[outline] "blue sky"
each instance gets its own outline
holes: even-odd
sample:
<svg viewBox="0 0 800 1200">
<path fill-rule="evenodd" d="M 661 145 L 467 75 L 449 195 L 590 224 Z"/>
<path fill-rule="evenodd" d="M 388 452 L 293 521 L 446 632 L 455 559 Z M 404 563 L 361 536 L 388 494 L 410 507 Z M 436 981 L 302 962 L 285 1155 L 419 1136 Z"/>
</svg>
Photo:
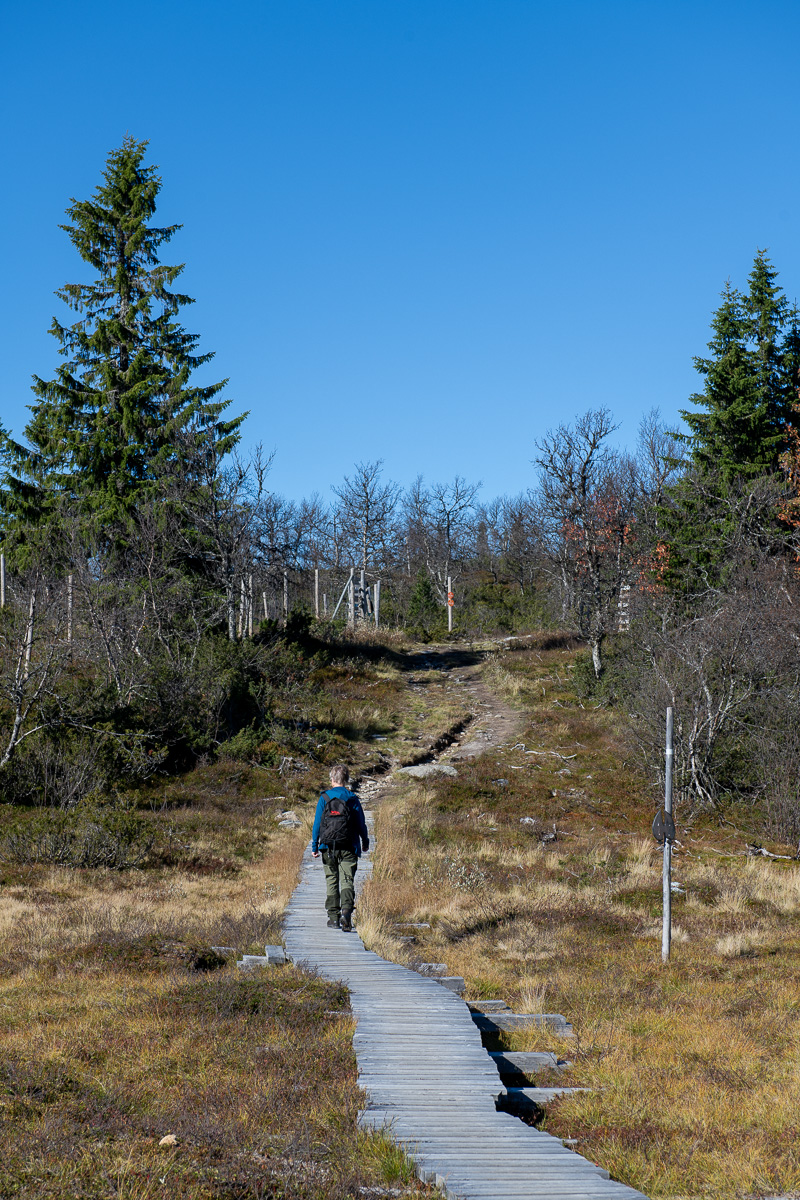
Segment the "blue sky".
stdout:
<svg viewBox="0 0 800 1200">
<path fill-rule="evenodd" d="M 184 223 L 164 259 L 186 263 L 183 288 L 197 300 L 183 321 L 217 357 L 205 379 L 228 377 L 233 411 L 250 410 L 243 442 L 276 450 L 271 486 L 291 497 L 323 493 L 358 461 L 384 460 L 386 475 L 406 485 L 414 478 L 484 480 L 483 498 L 520 491 L 533 483 L 534 441 L 548 428 L 591 407 L 609 407 L 621 423 L 620 441 L 633 442 L 641 415 L 655 405 L 672 422 L 698 384 L 691 357 L 704 352 L 710 317 L 726 277 L 744 286 L 757 247 L 768 247 L 790 299 L 800 294 L 800 250 L 797 233 L 800 5 L 790 1 L 662 3 L 655 0 L 248 0 L 233 4 L 145 0 L 134 6 L 33 1 L 1 9 L 0 72 L 5 170 L 0 209 L 4 285 L 0 297 L 4 367 L 0 416 L 17 436 L 25 426 L 31 374 L 51 377 L 58 360 L 49 322 L 66 314 L 52 292 L 84 269 L 59 225 L 70 197 L 87 198 L 98 184 L 107 154 L 127 133 L 150 140 L 150 159 L 162 168 L 159 221 Z"/>
</svg>

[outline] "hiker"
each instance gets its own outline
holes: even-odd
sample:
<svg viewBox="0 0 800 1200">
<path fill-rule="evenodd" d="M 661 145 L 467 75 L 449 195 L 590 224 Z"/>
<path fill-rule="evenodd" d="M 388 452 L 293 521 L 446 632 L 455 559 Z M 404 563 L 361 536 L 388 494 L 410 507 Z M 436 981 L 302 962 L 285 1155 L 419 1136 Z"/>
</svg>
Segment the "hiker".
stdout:
<svg viewBox="0 0 800 1200">
<path fill-rule="evenodd" d="M 363 810 L 357 796 L 348 790 L 349 770 L 345 765 L 335 765 L 330 772 L 331 787 L 321 793 L 317 806 L 312 831 L 311 851 L 314 858 L 318 858 L 321 851 L 326 880 L 326 907 L 329 927 L 338 927 L 347 932 L 352 931 L 352 914 L 354 906 L 354 877 L 361 852 L 369 850 L 369 837 Z"/>
</svg>

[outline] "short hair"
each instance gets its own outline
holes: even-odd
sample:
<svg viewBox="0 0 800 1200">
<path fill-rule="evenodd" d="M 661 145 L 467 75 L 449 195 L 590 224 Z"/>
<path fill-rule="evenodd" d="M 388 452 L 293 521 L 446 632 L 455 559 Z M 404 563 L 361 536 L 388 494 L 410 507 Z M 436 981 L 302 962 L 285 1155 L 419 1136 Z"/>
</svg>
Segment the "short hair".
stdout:
<svg viewBox="0 0 800 1200">
<path fill-rule="evenodd" d="M 330 769 L 330 779 L 332 784 L 338 786 L 345 786 L 349 781 L 350 776 L 348 767 L 341 764 L 337 764 Z"/>
</svg>

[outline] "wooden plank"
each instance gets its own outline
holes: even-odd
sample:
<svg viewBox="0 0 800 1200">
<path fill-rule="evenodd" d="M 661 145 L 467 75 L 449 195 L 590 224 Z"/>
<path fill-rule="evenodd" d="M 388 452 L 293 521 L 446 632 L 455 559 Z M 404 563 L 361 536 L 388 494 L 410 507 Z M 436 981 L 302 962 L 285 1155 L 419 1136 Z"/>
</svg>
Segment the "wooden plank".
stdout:
<svg viewBox="0 0 800 1200">
<path fill-rule="evenodd" d="M 420 1177 L 437 1184 L 446 1197 L 474 1200 L 644 1200 L 639 1192 L 604 1177 L 604 1171 L 564 1146 L 559 1139 L 523 1124 L 516 1117 L 496 1110 L 495 1099 L 504 1090 L 494 1057 L 483 1048 L 478 1022 L 506 1020 L 510 1016 L 527 1016 L 528 1025 L 558 1014 L 511 1014 L 497 1002 L 485 1004 L 492 1012 L 471 1011 L 458 995 L 431 979 L 365 950 L 357 933 L 346 935 L 326 927 L 323 871 L 307 854 L 301 879 L 287 913 L 284 936 L 288 953 L 295 962 L 304 961 L 328 978 L 343 980 L 350 989 L 352 1014 L 357 1023 L 353 1041 L 359 1067 L 359 1083 L 367 1092 L 368 1106 L 358 1117 L 362 1129 L 385 1129 L 415 1160 Z M 528 1062 L 550 1067 L 557 1064 L 556 1056 L 529 1052 Z M 356 878 L 360 886 L 369 874 L 369 863 L 362 860 Z M 507 1066 L 526 1055 L 506 1053 Z M 559 1033 L 569 1024 L 561 1016 Z"/>
</svg>

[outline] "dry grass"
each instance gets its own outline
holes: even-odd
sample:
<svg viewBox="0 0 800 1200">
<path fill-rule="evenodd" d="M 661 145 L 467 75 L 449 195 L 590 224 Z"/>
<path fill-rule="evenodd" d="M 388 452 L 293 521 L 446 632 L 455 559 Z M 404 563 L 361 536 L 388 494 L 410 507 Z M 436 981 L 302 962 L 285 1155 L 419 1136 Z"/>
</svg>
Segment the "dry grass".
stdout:
<svg viewBox="0 0 800 1200">
<path fill-rule="evenodd" d="M 410 1195 L 418 1191 L 404 1157 L 382 1138 L 355 1134 L 355 1117 L 364 1100 L 357 1087 L 351 1022 L 334 1014 L 347 1008 L 346 990 L 288 966 L 246 977 L 208 953 L 211 942 L 253 949 L 279 938 L 279 918 L 295 883 L 306 831 L 280 831 L 266 855 L 231 879 L 138 873 L 132 878 L 51 870 L 16 888 L 2 911 L 3 976 L 0 982 L 0 1124 L 5 1152 L 0 1169 L 0 1196 L 148 1199 L 160 1195 L 200 1200 L 224 1197 L 350 1197 L 363 1187 L 393 1184 Z M 159 1144 L 172 1134 L 175 1145 Z"/>
<path fill-rule="evenodd" d="M 315 682 L 314 704 L 325 704 L 335 734 L 324 744 L 318 762 L 285 771 L 232 760 L 203 768 L 128 799 L 155 842 L 145 870 L 77 870 L 0 860 L 0 1137 L 5 1150 L 0 1165 L 0 1196 L 42 1200 L 149 1200 L 158 1196 L 186 1200 L 323 1200 L 378 1195 L 387 1187 L 402 1196 L 427 1195 L 402 1152 L 382 1136 L 356 1132 L 356 1115 L 365 1100 L 358 1087 L 346 990 L 289 965 L 246 976 L 211 952 L 212 944 L 253 952 L 281 940 L 280 919 L 296 880 L 328 752 L 359 767 L 374 761 L 374 746 L 358 740 L 342 748 L 343 729 L 357 737 L 390 713 L 399 688 L 393 671 L 354 661 Z M 0 833 L 38 818 L 34 811 L 0 812 Z M 276 819 L 287 808 L 300 817 L 300 828 L 282 829 Z"/>
<path fill-rule="evenodd" d="M 420 934 L 414 955 L 446 963 L 451 973 L 465 975 L 471 995 L 504 998 L 518 1011 L 560 1011 L 573 1023 L 577 1037 L 568 1043 L 538 1028 L 501 1039 L 521 1049 L 554 1048 L 575 1063 L 564 1082 L 592 1089 L 548 1107 L 546 1121 L 550 1132 L 578 1139 L 580 1149 L 620 1179 L 655 1197 L 683 1198 L 764 1196 L 800 1190 L 800 870 L 797 865 L 746 859 L 743 848 L 753 835 L 705 817 L 680 827 L 673 875 L 685 893 L 674 897 L 673 954 L 668 967 L 660 962 L 661 855 L 649 837 L 654 794 L 630 766 L 613 712 L 583 710 L 570 693 L 568 651 L 508 655 L 490 670 L 522 677 L 518 688 L 500 678 L 504 693 L 525 706 L 528 722 L 523 747 L 494 749 L 472 764 L 459 764 L 459 778 L 405 786 L 378 810 L 376 874 L 368 892 L 371 928 L 381 952 L 403 959 L 406 952 L 391 936 L 394 921 L 428 921 L 433 928 Z"/>
</svg>

